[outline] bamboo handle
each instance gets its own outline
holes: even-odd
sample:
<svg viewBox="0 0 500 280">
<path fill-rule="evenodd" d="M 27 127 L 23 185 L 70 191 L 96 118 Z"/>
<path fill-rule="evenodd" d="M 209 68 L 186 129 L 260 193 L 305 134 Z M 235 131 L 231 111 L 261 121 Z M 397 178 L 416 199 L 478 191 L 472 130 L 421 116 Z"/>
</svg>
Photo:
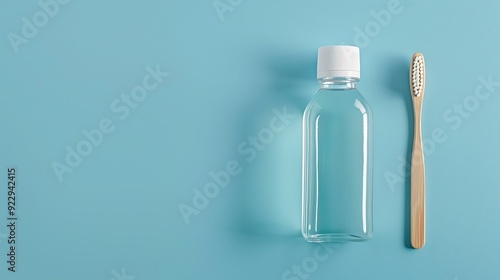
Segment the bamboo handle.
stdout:
<svg viewBox="0 0 500 280">
<path fill-rule="evenodd" d="M 421 99 L 415 103 L 415 127 L 412 158 L 411 163 L 411 243 L 413 247 L 417 249 L 423 247 L 425 243 L 425 179 L 424 156 L 422 146 L 421 127 L 420 123 L 421 117 L 420 118 L 421 106 Z"/>
</svg>

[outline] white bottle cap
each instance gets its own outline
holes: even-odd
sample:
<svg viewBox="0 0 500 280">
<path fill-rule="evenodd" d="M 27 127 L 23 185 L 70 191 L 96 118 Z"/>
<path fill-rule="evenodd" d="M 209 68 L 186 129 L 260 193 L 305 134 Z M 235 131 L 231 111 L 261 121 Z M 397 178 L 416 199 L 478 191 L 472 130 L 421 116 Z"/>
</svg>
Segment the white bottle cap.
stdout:
<svg viewBox="0 0 500 280">
<path fill-rule="evenodd" d="M 323 46 L 318 49 L 317 74 L 318 79 L 326 78 L 347 77 L 359 79 L 360 77 L 360 61 L 359 48 L 355 46 Z"/>
</svg>

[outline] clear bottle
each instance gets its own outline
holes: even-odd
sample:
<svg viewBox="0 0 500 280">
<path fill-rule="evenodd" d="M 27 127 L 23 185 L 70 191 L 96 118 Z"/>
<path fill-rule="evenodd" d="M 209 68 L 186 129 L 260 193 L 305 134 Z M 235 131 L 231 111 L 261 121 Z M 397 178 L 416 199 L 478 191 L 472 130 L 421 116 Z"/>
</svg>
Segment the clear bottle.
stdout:
<svg viewBox="0 0 500 280">
<path fill-rule="evenodd" d="M 318 49 L 318 79 L 321 84 L 321 88 L 306 108 L 303 117 L 303 179 L 302 234 L 308 242 L 328 242 L 363 241 L 371 238 L 373 233 L 372 204 L 372 111 L 356 87 L 360 77 L 359 48 L 352 46 L 325 46 Z"/>
</svg>

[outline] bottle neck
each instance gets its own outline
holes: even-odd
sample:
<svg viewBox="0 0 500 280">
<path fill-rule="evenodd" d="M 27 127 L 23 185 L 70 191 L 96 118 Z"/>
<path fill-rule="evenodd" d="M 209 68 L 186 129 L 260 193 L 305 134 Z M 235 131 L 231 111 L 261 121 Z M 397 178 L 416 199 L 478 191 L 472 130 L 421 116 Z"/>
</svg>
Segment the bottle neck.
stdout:
<svg viewBox="0 0 500 280">
<path fill-rule="evenodd" d="M 349 90 L 356 89 L 357 85 L 357 83 L 359 80 L 358 78 L 348 77 L 334 77 L 336 78 L 326 77 L 328 78 L 323 78 L 318 80 L 321 84 L 321 89 L 336 90 Z"/>
</svg>

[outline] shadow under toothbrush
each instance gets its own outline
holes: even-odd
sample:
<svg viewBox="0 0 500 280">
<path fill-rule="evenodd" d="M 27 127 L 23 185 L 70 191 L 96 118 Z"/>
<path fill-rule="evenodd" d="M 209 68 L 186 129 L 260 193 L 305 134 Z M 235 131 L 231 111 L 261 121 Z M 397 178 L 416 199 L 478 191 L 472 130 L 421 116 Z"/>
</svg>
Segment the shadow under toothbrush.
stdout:
<svg viewBox="0 0 500 280">
<path fill-rule="evenodd" d="M 402 156 L 407 164 L 405 171 L 405 175 L 403 184 L 404 202 L 403 208 L 404 210 L 404 221 L 403 226 L 404 238 L 403 243 L 406 248 L 413 248 L 411 244 L 411 177 L 411 159 L 413 140 L 414 121 L 413 106 L 409 82 L 410 56 L 406 57 L 398 57 L 394 59 L 389 70 L 390 74 L 388 76 L 389 80 L 387 82 L 391 90 L 401 95 L 404 100 L 407 114 L 408 126 L 408 142 L 406 152 L 406 154 Z"/>
</svg>

